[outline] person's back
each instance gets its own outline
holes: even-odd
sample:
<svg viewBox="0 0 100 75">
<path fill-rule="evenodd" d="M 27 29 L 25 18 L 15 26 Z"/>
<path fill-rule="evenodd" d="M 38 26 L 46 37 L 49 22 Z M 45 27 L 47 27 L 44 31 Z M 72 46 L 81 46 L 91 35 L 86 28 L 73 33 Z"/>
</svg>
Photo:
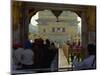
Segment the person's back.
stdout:
<svg viewBox="0 0 100 75">
<path fill-rule="evenodd" d="M 34 48 L 33 46 L 34 55 L 35 59 L 34 57 L 34 68 L 42 68 L 44 66 L 41 66 L 45 63 L 43 63 L 45 58 L 47 57 L 44 57 L 45 53 L 45 50 L 43 42 L 44 42 L 43 39 L 40 38 L 36 40 L 35 43 Z"/>
<path fill-rule="evenodd" d="M 24 50 L 23 48 L 19 48 L 15 50 L 14 53 L 14 58 L 16 62 L 17 63 L 21 62 L 21 55 L 23 54 Z"/>
<path fill-rule="evenodd" d="M 21 67 L 21 61 L 22 61 L 21 57 L 24 51 L 24 49 L 23 48 L 19 48 L 15 50 L 13 54 L 14 57 L 13 60 L 16 67 L 16 69 L 20 69 Z"/>
<path fill-rule="evenodd" d="M 96 56 L 92 55 L 88 57 L 89 58 L 84 59 L 84 61 L 80 63 L 78 63 L 78 62 L 75 58 L 73 61 L 75 71 L 76 70 L 84 70 L 88 69 L 86 70 L 91 69 L 95 69 L 96 66 L 95 57 Z"/>
<path fill-rule="evenodd" d="M 33 60 L 34 54 L 32 50 L 30 49 L 25 49 L 23 53 L 22 62 L 23 64 L 28 65 L 32 65 L 33 64 Z"/>
<path fill-rule="evenodd" d="M 96 66 L 96 61 L 95 63 L 96 59 L 94 55 L 89 56 L 86 60 L 85 58 L 84 62 L 86 62 L 86 68 L 90 69 L 94 69 Z"/>
<path fill-rule="evenodd" d="M 50 45 L 49 49 L 45 50 L 47 51 L 47 56 L 45 56 L 49 58 L 48 59 L 46 62 L 48 62 L 48 64 L 49 68 L 54 58 L 58 52 L 58 49 L 56 48 L 54 43 L 50 43 L 52 44 Z"/>
</svg>

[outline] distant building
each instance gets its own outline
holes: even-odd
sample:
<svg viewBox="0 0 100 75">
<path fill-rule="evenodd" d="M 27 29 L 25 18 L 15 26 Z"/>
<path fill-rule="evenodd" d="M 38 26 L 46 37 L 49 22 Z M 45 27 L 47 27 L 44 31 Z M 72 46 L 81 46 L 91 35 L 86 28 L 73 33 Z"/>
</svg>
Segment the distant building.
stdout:
<svg viewBox="0 0 100 75">
<path fill-rule="evenodd" d="M 48 39 L 47 38 L 51 40 L 51 41 L 55 41 L 61 43 L 65 42 L 69 40 L 75 40 L 77 35 L 78 35 L 78 26 L 77 15 L 76 14 L 69 11 L 63 11 L 59 17 L 59 22 L 56 22 L 56 18 L 51 11 L 46 10 L 44 11 L 39 11 L 39 19 L 37 20 L 38 22 L 38 33 L 37 37 L 40 37 L 44 39 Z"/>
</svg>

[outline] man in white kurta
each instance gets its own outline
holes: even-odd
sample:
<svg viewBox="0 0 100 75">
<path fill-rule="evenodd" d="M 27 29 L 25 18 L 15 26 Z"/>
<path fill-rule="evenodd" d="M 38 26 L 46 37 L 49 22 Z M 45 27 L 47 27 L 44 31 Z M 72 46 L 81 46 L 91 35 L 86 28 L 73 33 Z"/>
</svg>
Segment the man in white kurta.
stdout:
<svg viewBox="0 0 100 75">
<path fill-rule="evenodd" d="M 13 56 L 14 57 L 13 60 L 16 67 L 17 68 L 21 68 L 21 63 L 22 61 L 21 56 L 23 55 L 24 49 L 23 48 L 19 48 L 15 50 Z"/>
<path fill-rule="evenodd" d="M 32 65 L 33 63 L 33 58 L 34 54 L 32 50 L 30 49 L 25 49 L 23 53 L 23 57 L 21 62 L 23 63 L 21 64 L 28 65 Z"/>
</svg>

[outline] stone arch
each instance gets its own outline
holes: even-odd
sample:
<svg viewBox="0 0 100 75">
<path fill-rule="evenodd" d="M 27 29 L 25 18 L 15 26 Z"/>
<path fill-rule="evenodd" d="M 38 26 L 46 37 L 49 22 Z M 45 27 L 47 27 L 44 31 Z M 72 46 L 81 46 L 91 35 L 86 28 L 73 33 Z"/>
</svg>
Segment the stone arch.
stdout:
<svg viewBox="0 0 100 75">
<path fill-rule="evenodd" d="M 88 39 L 86 36 L 88 36 L 88 34 L 87 33 L 88 31 L 87 31 L 87 22 L 86 22 L 87 17 L 86 16 L 84 7 L 81 7 L 81 8 L 77 6 L 78 7 L 70 6 L 70 5 L 66 5 L 65 7 L 62 7 L 62 9 L 61 8 L 60 9 L 57 9 L 60 6 L 59 4 L 58 6 L 52 7 L 52 4 L 50 4 L 51 7 L 48 6 L 46 7 L 46 6 L 38 6 L 37 5 L 35 6 L 34 5 L 32 7 L 34 7 L 35 9 L 31 9 L 32 11 L 28 14 L 28 20 L 30 20 L 30 19 L 32 16 L 35 15 L 36 12 L 41 11 L 36 9 L 42 9 L 43 10 L 43 9 L 46 9 L 46 10 L 54 10 L 56 13 L 57 11 L 70 11 L 75 13 L 82 18 L 82 42 L 84 47 L 86 48 L 87 45 Z M 27 27 L 24 28 L 28 28 L 28 24 L 29 24 L 29 22 L 27 23 L 27 21 L 25 21 L 27 23 Z M 25 31 L 26 32 L 25 35 L 27 35 L 28 34 L 28 29 L 27 29 L 27 32 Z M 30 9 L 27 9 L 28 11 L 30 11 Z M 26 39 L 28 39 L 28 37 L 26 36 Z M 42 5 L 42 3 L 40 5 Z M 45 5 L 47 5 L 46 3 Z M 69 6 L 67 7 L 67 6 Z M 39 8 L 39 7 L 41 7 Z M 81 9 L 81 8 L 83 8 Z M 86 29 L 84 30 L 84 29 Z M 30 6 L 30 5 L 29 5 Z M 29 7 L 28 7 L 29 8 Z M 65 7 L 66 7 L 66 8 Z M 24 38 L 25 38 L 25 37 Z M 87 52 L 86 53 L 87 53 Z"/>
<path fill-rule="evenodd" d="M 81 17 L 82 21 L 82 41 L 84 42 L 82 42 L 85 48 L 88 42 L 88 32 L 91 31 L 97 32 L 95 31 L 96 25 L 96 6 L 93 6 L 89 5 L 91 6 L 85 5 L 86 6 L 82 5 L 67 4 L 62 4 L 50 3 L 46 3 L 32 2 L 18 2 L 21 3 L 20 8 L 23 10 L 19 12 L 22 14 L 21 26 L 19 27 L 21 27 L 20 34 L 21 41 L 24 41 L 21 39 L 27 39 L 29 38 L 25 35 L 28 35 L 28 26 L 30 18 L 34 15 L 37 11 L 46 9 L 49 10 L 58 10 L 71 11 L 77 13 L 77 15 Z M 33 10 L 30 12 L 29 14 L 29 10 Z"/>
</svg>

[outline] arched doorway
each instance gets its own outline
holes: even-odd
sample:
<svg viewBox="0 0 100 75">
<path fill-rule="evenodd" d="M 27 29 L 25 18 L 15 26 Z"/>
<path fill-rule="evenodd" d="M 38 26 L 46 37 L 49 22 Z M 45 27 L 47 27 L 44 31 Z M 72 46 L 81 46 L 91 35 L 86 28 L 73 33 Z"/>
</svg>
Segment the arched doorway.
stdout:
<svg viewBox="0 0 100 75">
<path fill-rule="evenodd" d="M 81 31 L 82 31 L 82 43 L 84 47 L 86 48 L 87 45 L 87 42 L 88 42 L 88 37 L 87 37 L 88 36 L 88 30 L 87 29 L 88 26 L 87 26 L 87 20 L 86 20 L 87 19 L 87 16 L 86 16 L 87 14 L 86 14 L 86 8 L 83 6 L 80 7 L 80 6 L 76 6 L 76 5 L 63 5 L 63 7 L 59 7 L 59 4 L 54 4 L 55 6 L 52 5 L 52 4 L 49 4 L 50 5 L 50 7 L 47 6 L 47 7 L 45 3 L 44 4 L 39 3 L 39 6 L 38 6 L 38 3 L 36 3 L 36 5 L 34 5 L 32 3 L 29 2 L 29 3 L 25 3 L 25 4 L 23 4 L 23 6 L 26 4 L 26 6 L 24 7 L 23 9 L 25 9 L 23 11 L 25 11 L 23 14 L 26 14 L 26 17 L 29 17 L 25 19 L 28 19 L 28 20 L 25 21 L 25 22 L 22 22 L 27 24 L 24 24 L 24 26 L 25 28 L 22 29 L 24 29 L 27 30 L 27 31 L 22 31 L 22 35 L 23 33 L 25 34 L 28 35 L 28 29 L 25 29 L 28 28 L 29 23 L 30 19 L 28 19 L 28 18 L 30 18 L 30 14 L 32 16 L 32 14 L 34 15 L 37 11 L 40 11 L 40 10 L 45 10 L 46 8 L 47 10 L 55 10 L 55 11 L 66 11 L 67 10 L 68 11 L 68 10 L 77 13 L 78 16 L 81 17 L 82 20 L 82 28 Z M 28 39 L 28 36 L 24 36 L 23 39 Z M 42 7 L 40 8 L 40 6 Z M 26 9 L 25 7 L 27 7 Z M 25 13 L 25 12 L 27 12 Z M 24 16 L 24 15 L 23 16 Z M 25 27 L 26 26 L 26 27 Z"/>
<path fill-rule="evenodd" d="M 81 19 L 75 12 L 67 11 L 62 11 L 62 12 L 58 17 L 57 19 L 55 15 L 55 14 L 51 10 L 42 10 L 44 11 L 39 11 L 33 16 L 32 16 L 29 26 L 29 38 L 31 42 L 34 42 L 35 39 L 41 38 L 45 41 L 47 39 L 49 39 L 51 43 L 54 42 L 54 43 L 59 45 L 58 50 L 59 48 L 58 53 L 58 58 L 60 58 L 56 61 L 58 61 L 58 67 L 61 68 L 67 68 L 72 65 L 70 64 L 68 64 L 67 58 L 68 59 L 70 59 L 72 53 L 74 53 L 76 56 L 80 51 L 80 55 L 81 54 L 80 50 L 78 53 L 77 50 L 78 49 L 73 50 L 69 50 L 69 54 L 68 52 L 69 57 L 68 58 L 65 50 L 63 50 L 63 44 L 69 42 L 70 44 L 70 45 L 74 43 L 76 44 L 73 46 L 78 46 L 78 43 L 80 47 L 82 45 L 81 40 L 82 40 L 81 37 L 82 37 L 81 32 Z M 71 63 L 71 59 L 69 62 L 69 63 Z"/>
</svg>

